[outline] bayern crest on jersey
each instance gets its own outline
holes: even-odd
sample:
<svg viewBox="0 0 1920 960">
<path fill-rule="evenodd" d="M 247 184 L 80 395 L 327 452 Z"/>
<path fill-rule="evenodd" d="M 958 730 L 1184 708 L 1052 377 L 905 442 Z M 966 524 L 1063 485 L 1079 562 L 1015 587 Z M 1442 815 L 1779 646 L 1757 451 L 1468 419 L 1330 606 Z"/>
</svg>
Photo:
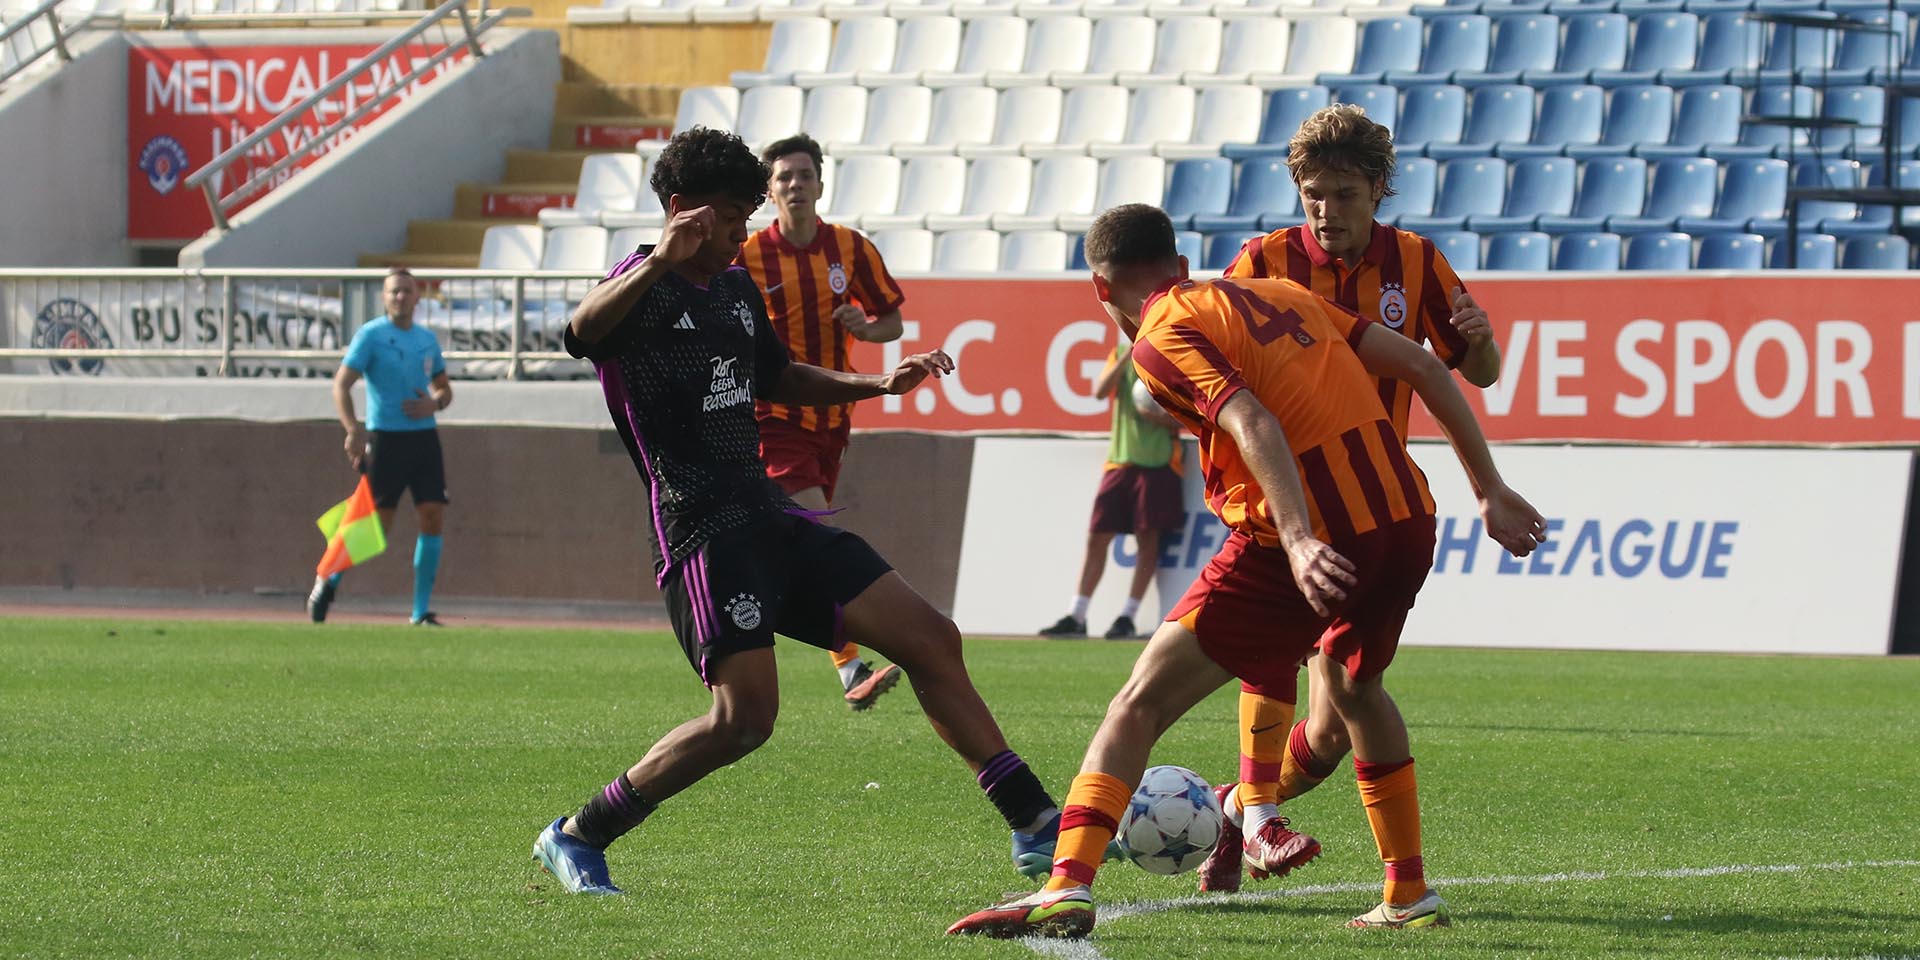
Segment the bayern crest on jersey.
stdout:
<svg viewBox="0 0 1920 960">
<path fill-rule="evenodd" d="M 827 276 L 829 288 L 834 295 L 844 294 L 848 287 L 848 281 L 846 273 L 842 265 L 838 263 L 831 263 L 829 267 Z"/>
<path fill-rule="evenodd" d="M 1397 330 L 1404 326 L 1407 315 L 1407 304 L 1405 291 L 1401 284 L 1390 282 L 1381 286 L 1379 299 L 1381 320 L 1389 327 Z"/>
</svg>

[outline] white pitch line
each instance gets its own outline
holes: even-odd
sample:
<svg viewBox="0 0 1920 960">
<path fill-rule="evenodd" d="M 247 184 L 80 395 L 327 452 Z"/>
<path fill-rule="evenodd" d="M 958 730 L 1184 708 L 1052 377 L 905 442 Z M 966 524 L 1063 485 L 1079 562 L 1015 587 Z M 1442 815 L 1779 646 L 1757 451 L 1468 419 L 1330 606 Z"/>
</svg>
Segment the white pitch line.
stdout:
<svg viewBox="0 0 1920 960">
<path fill-rule="evenodd" d="M 1527 876 L 1513 875 L 1435 879 L 1435 887 L 1502 885 L 1530 885 L 1632 879 L 1694 878 L 1752 874 L 1773 874 L 1854 869 L 1920 867 L 1920 860 L 1901 859 L 1897 860 L 1845 861 L 1812 864 L 1734 865 L 1617 872 L 1580 871 Z M 1312 885 L 1233 895 L 1194 895 L 1158 900 L 1124 902 L 1100 907 L 1097 918 L 1104 923 L 1127 917 L 1213 904 L 1263 902 L 1326 894 L 1370 892 L 1380 889 L 1379 881 Z M 1019 941 L 1039 955 L 1067 960 L 1108 960 L 1090 940 L 1065 940 L 1028 937 Z"/>
</svg>

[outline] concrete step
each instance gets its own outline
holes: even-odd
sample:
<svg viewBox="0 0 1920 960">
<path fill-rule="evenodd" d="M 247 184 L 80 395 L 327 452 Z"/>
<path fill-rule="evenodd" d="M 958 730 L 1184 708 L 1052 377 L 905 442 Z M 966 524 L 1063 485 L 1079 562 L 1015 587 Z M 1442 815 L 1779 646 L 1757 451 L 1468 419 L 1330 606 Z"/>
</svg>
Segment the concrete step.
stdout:
<svg viewBox="0 0 1920 960">
<path fill-rule="evenodd" d="M 409 251 L 402 251 L 360 254 L 358 265 L 363 268 L 377 268 L 393 266 L 403 266 L 419 269 L 472 269 L 478 267 L 479 255 L 477 247 L 472 253 L 420 253 Z"/>
<path fill-rule="evenodd" d="M 487 229 L 494 226 L 537 223 L 533 217 L 523 218 L 480 218 L 413 220 L 409 222 L 407 236 L 407 250 L 425 253 L 470 254 L 477 256 Z"/>
<path fill-rule="evenodd" d="M 555 115 L 638 115 L 660 119 L 669 124 L 677 109 L 682 86 L 648 83 L 608 84 L 576 81 L 560 83 L 556 90 Z"/>
<path fill-rule="evenodd" d="M 540 209 L 551 207 L 570 207 L 576 190 L 577 179 L 569 181 L 522 182 L 484 184 L 480 183 L 462 183 L 457 186 L 453 215 L 457 219 L 490 218 L 525 218 L 535 216 Z"/>
<path fill-rule="evenodd" d="M 504 181 L 511 183 L 553 183 L 571 181 L 577 183 L 582 165 L 586 157 L 604 151 L 555 149 L 543 150 L 513 148 L 508 150 Z"/>
</svg>

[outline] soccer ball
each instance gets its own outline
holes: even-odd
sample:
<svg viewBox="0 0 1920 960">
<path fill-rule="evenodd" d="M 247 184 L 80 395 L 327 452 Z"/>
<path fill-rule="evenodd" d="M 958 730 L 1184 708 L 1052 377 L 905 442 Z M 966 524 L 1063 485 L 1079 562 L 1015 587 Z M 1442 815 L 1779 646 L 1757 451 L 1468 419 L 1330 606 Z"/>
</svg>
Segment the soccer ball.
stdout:
<svg viewBox="0 0 1920 960">
<path fill-rule="evenodd" d="M 1222 833 L 1224 818 L 1211 786 L 1191 770 L 1179 766 L 1163 765 L 1147 769 L 1120 822 L 1118 838 L 1131 859 L 1147 872 L 1173 876 L 1195 868 L 1208 856 Z"/>
<path fill-rule="evenodd" d="M 1131 401 L 1136 413 L 1148 416 L 1156 414 L 1160 409 L 1158 402 L 1154 398 L 1145 382 L 1136 380 L 1131 390 Z"/>
</svg>

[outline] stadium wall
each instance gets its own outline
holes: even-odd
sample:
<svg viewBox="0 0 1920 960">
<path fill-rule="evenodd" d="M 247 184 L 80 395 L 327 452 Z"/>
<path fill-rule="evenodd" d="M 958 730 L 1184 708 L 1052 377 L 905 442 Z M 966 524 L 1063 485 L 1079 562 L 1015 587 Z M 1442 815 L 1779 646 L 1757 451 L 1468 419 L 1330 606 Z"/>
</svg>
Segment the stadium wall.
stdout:
<svg viewBox="0 0 1920 960">
<path fill-rule="evenodd" d="M 126 39 L 115 31 L 90 31 L 69 40 L 75 60 L 38 77 L 16 81 L 0 92 L 0 164 L 9 185 L 0 195 L 0 266 L 114 267 L 131 265 L 133 255 L 125 241 L 127 188 L 123 167 L 126 156 Z"/>
<path fill-rule="evenodd" d="M 546 146 L 553 118 L 554 90 L 561 77 L 560 36 L 552 31 L 496 29 L 486 35 L 488 55 L 423 87 L 420 93 L 299 174 L 297 184 L 274 192 L 233 219 L 231 230 L 202 237 L 180 252 L 183 267 L 288 267 L 349 266 L 367 249 L 403 249 L 408 220 L 446 216 L 451 183 L 499 180 L 508 148 Z M 261 37 L 255 43 L 285 42 L 287 38 Z"/>
</svg>

